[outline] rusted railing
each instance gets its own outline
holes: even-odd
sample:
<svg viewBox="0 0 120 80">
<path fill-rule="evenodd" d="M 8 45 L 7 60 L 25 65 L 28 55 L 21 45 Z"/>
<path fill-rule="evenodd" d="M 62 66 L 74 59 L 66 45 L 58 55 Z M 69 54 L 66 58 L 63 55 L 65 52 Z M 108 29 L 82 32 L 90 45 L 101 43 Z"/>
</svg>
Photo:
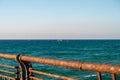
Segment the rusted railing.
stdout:
<svg viewBox="0 0 120 80">
<path fill-rule="evenodd" d="M 54 78 L 58 78 L 64 80 L 78 80 L 80 79 L 76 79 L 63 76 L 53 74 L 44 72 L 38 71 L 32 68 L 32 67 L 31 63 L 36 62 L 34 63 L 46 64 L 55 66 L 59 66 L 68 68 L 72 68 L 81 70 L 94 71 L 98 73 L 98 80 L 102 80 L 101 72 L 102 74 L 102 72 L 109 73 L 112 75 L 112 80 L 116 80 L 116 75 L 119 74 L 120 74 L 120 66 L 101 64 L 90 63 L 82 62 L 78 62 L 70 61 L 60 60 L 45 58 L 26 56 L 21 55 L 5 54 L 0 54 L 0 58 L 3 58 L 10 59 L 18 61 L 20 68 L 20 76 L 18 76 L 19 74 L 19 72 L 15 72 L 16 74 L 16 78 L 14 79 L 29 80 L 43 80 L 43 79 L 35 77 L 34 74 L 34 73 L 42 75 L 49 76 Z M 0 79 L 1 77 L 2 76 L 4 75 L 0 75 Z M 2 65 L 5 66 L 7 65 Z M 8 71 L 3 71 L 6 72 Z M 12 72 L 7 72 L 10 73 Z M 16 68 L 15 66 L 14 68 Z M 17 68 L 19 68 L 18 66 Z M 17 69 L 16 71 L 18 71 Z"/>
<path fill-rule="evenodd" d="M 16 66 L 11 66 L 3 64 L 0 64 L 1 67 L 11 68 L 16 70 L 16 72 L 8 71 L 9 70 L 4 70 L 0 69 L 0 72 L 11 74 L 15 75 L 16 77 L 15 78 L 13 77 L 8 76 L 4 75 L 0 75 L 0 80 L 4 79 L 4 80 L 8 79 L 9 80 L 19 80 L 18 75 L 19 77 L 19 73 L 18 68 L 20 67 Z"/>
</svg>

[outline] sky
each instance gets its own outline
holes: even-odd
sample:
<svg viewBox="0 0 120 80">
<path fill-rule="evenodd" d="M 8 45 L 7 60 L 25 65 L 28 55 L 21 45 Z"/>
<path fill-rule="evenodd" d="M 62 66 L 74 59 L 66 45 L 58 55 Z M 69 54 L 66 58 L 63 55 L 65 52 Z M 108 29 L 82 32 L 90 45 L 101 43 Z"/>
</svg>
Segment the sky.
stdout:
<svg viewBox="0 0 120 80">
<path fill-rule="evenodd" d="M 120 0 L 0 0 L 0 39 L 120 39 Z"/>
</svg>

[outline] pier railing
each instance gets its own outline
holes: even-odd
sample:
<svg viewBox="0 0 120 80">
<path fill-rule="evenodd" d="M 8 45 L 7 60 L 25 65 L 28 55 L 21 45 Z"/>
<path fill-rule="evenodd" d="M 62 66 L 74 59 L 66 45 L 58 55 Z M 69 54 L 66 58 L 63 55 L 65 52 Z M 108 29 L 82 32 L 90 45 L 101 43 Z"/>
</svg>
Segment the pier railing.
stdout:
<svg viewBox="0 0 120 80">
<path fill-rule="evenodd" d="M 16 69 L 16 72 L 12 72 L 5 70 L 1 70 L 0 68 L 0 72 L 3 72 L 16 75 L 16 77 L 11 77 L 1 74 L 0 75 L 0 80 L 4 79 L 7 80 L 43 80 L 45 79 L 35 77 L 34 74 L 44 75 L 47 76 L 55 78 L 58 78 L 62 80 L 79 80 L 81 79 L 77 79 L 64 76 L 48 73 L 36 70 L 34 68 L 31 63 L 45 64 L 55 66 L 59 66 L 63 67 L 76 69 L 80 70 L 84 70 L 97 72 L 98 78 L 98 80 L 102 80 L 102 75 L 100 74 L 104 72 L 106 73 L 110 73 L 112 76 L 112 80 L 116 80 L 116 75 L 119 74 L 120 74 L 120 66 L 113 65 L 101 64 L 90 63 L 82 62 L 67 61 L 63 60 L 59 60 L 46 58 L 34 57 L 28 56 L 18 55 L 8 54 L 4 54 L 0 53 L 0 58 L 10 59 L 15 60 L 19 63 L 19 66 L 11 66 L 3 64 L 0 64 L 0 66 L 2 66 L 10 68 Z"/>
</svg>

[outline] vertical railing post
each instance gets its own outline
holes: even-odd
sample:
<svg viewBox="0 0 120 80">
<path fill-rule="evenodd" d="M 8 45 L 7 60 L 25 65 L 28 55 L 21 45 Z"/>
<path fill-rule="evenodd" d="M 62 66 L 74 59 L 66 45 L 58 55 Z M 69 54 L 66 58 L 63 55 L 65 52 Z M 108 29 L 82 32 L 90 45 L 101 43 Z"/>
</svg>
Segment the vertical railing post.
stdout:
<svg viewBox="0 0 120 80">
<path fill-rule="evenodd" d="M 2 80 L 2 76 L 0 76 L 0 80 Z"/>
<path fill-rule="evenodd" d="M 7 80 L 5 76 L 4 79 L 5 80 Z"/>
<path fill-rule="evenodd" d="M 30 80 L 29 75 L 29 69 L 31 66 L 32 65 L 28 62 L 22 61 L 21 59 L 21 55 L 17 55 L 16 61 L 17 60 L 20 66 L 21 73 L 21 77 L 20 80 Z"/>
<path fill-rule="evenodd" d="M 97 72 L 98 76 L 98 80 L 102 80 L 101 73 L 102 72 Z"/>
<path fill-rule="evenodd" d="M 34 77 L 33 72 L 30 71 L 35 69 L 31 68 L 33 67 L 29 68 L 30 74 L 29 76 L 32 77 Z M 31 79 L 29 80 L 33 80 L 35 79 Z"/>
<path fill-rule="evenodd" d="M 116 74 L 112 74 L 112 80 L 116 80 Z"/>
<path fill-rule="evenodd" d="M 14 67 L 16 68 L 16 80 L 20 79 L 19 78 L 19 74 L 20 74 L 18 70 L 19 67 L 18 66 Z"/>
</svg>

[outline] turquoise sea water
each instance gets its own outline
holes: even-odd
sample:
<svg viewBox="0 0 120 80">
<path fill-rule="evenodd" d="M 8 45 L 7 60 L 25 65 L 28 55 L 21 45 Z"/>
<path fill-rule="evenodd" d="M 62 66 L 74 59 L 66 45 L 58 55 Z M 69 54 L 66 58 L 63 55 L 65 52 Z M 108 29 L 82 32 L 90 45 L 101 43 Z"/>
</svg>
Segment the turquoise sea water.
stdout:
<svg viewBox="0 0 120 80">
<path fill-rule="evenodd" d="M 0 52 L 2 53 L 19 54 L 27 55 L 32 56 L 42 57 L 58 59 L 64 60 L 68 60 L 84 62 L 100 63 L 111 64 L 120 65 L 120 40 L 0 40 Z M 75 78 L 80 78 L 80 80 L 95 80 L 97 79 L 97 75 L 96 72 L 85 71 L 72 69 L 68 69 L 60 67 L 56 67 L 45 65 L 43 65 L 39 64 L 39 65 L 34 63 L 33 65 L 35 69 L 43 71 L 57 74 L 62 75 L 69 76 Z M 107 80 L 111 78 L 111 75 L 104 73 L 102 75 L 104 79 L 102 80 Z M 16 64 L 15 63 L 11 61 L 7 61 L 3 59 L 2 58 L 0 63 L 7 63 L 12 65 Z M 58 79 L 54 79 L 49 77 L 47 78 L 43 76 L 39 76 L 45 78 L 45 80 L 60 80 Z M 118 75 L 118 80 L 120 80 L 119 76 Z M 36 76 L 40 77 L 37 75 L 36 75 Z"/>
</svg>

